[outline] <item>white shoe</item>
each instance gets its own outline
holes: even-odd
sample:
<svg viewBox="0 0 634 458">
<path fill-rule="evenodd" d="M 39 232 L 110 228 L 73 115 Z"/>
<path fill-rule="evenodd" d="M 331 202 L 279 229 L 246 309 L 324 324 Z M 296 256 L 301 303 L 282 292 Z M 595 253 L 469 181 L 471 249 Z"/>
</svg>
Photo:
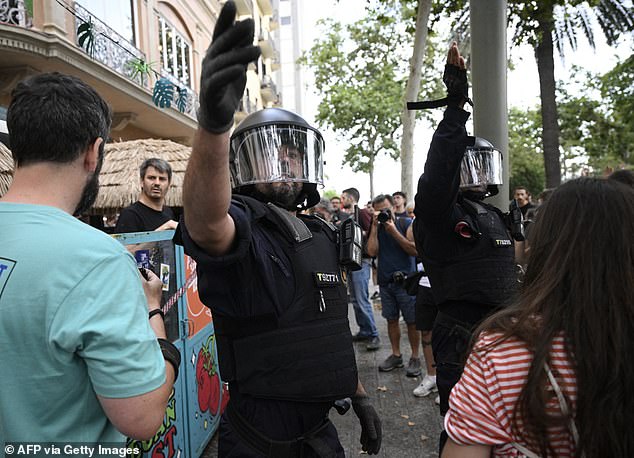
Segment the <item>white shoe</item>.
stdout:
<svg viewBox="0 0 634 458">
<path fill-rule="evenodd" d="M 440 397 L 438 396 L 436 396 L 435 401 L 434 399 L 435 404 L 440 405 Z"/>
<path fill-rule="evenodd" d="M 416 387 L 413 391 L 414 396 L 419 397 L 425 397 L 432 393 L 437 391 L 437 388 L 436 384 L 435 377 L 430 377 L 429 375 L 425 375 L 425 376 L 417 388 Z"/>
</svg>

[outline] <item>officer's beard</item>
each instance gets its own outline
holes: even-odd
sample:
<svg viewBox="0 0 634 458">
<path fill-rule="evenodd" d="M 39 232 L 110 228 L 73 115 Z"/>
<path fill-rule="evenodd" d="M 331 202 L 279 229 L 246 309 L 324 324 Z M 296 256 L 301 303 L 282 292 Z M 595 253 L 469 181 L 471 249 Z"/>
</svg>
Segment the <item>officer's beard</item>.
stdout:
<svg viewBox="0 0 634 458">
<path fill-rule="evenodd" d="M 464 186 L 460 188 L 460 190 L 464 198 L 473 201 L 480 201 L 484 199 L 487 195 L 487 184 L 479 184 L 481 185 Z"/>
<path fill-rule="evenodd" d="M 100 146 L 98 163 L 95 170 L 88 180 L 83 190 L 79 201 L 73 213 L 74 216 L 80 216 L 91 208 L 97 198 L 99 191 L 99 176 L 104 157 L 104 142 Z"/>
<path fill-rule="evenodd" d="M 297 210 L 298 200 L 302 193 L 303 183 L 299 182 L 277 182 L 273 183 L 260 183 L 255 185 L 254 197 L 262 201 L 274 203 L 276 205 L 287 210 L 292 211 Z"/>
</svg>

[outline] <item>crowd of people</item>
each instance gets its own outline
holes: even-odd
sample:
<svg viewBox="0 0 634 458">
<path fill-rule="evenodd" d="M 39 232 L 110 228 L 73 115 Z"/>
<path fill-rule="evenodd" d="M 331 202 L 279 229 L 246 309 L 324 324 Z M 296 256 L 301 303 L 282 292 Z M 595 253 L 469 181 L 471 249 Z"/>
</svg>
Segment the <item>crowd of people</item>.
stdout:
<svg viewBox="0 0 634 458">
<path fill-rule="evenodd" d="M 359 422 L 361 450 L 378 455 L 384 433 L 382 421 L 359 377 L 353 342 L 362 342 L 367 352 L 389 347 L 390 355 L 376 367 L 384 373 L 403 368 L 406 376 L 421 379 L 412 396 L 424 397 L 436 392 L 444 426 L 438 449 L 442 457 L 528 456 L 625 457 L 634 455 L 634 369 L 628 357 L 634 353 L 634 183 L 632 171 L 617 171 L 607 178 L 580 178 L 543 192 L 535 203 L 524 186 L 513 190 L 520 216 L 503 212 L 485 201 L 502 185 L 501 153 L 491 142 L 466 133 L 468 90 L 465 63 L 455 43 L 450 48 L 443 77 L 447 90 L 445 114 L 435 130 L 413 204 L 402 191 L 375 196 L 361 209 L 359 190 L 351 186 L 329 199 L 322 197 L 324 142 L 320 132 L 295 113 L 276 107 L 249 114 L 234 130 L 234 115 L 245 87 L 247 66 L 259 57 L 252 19 L 236 21 L 236 5 L 225 2 L 202 64 L 197 131 L 183 186 L 183 215 L 178 223 L 164 203 L 172 176 L 169 163 L 151 158 L 140 165 L 140 200 L 121 211 L 117 232 L 175 230 L 174 240 L 196 261 L 199 299 L 212 310 L 221 376 L 229 384 L 230 400 L 220 422 L 218 453 L 220 457 L 340 457 L 346 455 L 328 412 L 351 407 Z M 180 351 L 166 338 L 160 280 L 150 269 L 139 269 L 133 256 L 111 237 L 74 219 L 94 203 L 111 120 L 110 109 L 96 91 L 75 77 L 54 73 L 33 76 L 17 84 L 6 116 L 16 169 L 11 186 L 0 203 L 0 442 L 122 442 L 124 438 L 149 439 L 157 433 L 181 365 Z M 381 342 L 370 291 L 375 283 L 389 342 Z M 347 314 L 351 303 L 358 331 L 352 333 Z M 409 346 L 401 347 L 402 319 Z"/>
</svg>

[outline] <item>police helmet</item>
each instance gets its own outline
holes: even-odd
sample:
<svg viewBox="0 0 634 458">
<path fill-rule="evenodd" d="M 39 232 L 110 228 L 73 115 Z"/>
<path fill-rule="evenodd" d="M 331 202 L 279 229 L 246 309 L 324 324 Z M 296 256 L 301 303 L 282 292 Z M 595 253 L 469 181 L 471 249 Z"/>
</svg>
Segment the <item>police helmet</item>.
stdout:
<svg viewBox="0 0 634 458">
<path fill-rule="evenodd" d="M 461 189 L 466 190 L 479 187 L 486 186 L 488 195 L 495 195 L 498 191 L 497 185 L 503 184 L 503 174 L 502 170 L 503 160 L 501 152 L 494 147 L 488 140 L 480 137 L 475 137 L 474 145 L 467 147 L 461 164 L 460 175 L 460 185 Z"/>
<path fill-rule="evenodd" d="M 231 137 L 230 144 L 230 167 L 232 187 L 235 193 L 248 194 L 256 183 L 291 182 L 303 182 L 303 193 L 298 198 L 297 205 L 307 208 L 314 206 L 321 199 L 316 185 L 323 186 L 323 164 L 324 142 L 320 132 L 308 124 L 303 118 L 292 112 L 279 108 L 266 108 L 249 115 L 237 126 Z"/>
</svg>

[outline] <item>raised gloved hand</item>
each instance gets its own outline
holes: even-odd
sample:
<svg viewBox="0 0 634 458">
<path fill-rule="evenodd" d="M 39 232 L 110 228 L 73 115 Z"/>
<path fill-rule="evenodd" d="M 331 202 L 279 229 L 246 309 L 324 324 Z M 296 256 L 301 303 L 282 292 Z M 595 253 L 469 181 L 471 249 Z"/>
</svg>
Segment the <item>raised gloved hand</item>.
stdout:
<svg viewBox="0 0 634 458">
<path fill-rule="evenodd" d="M 359 419 L 362 430 L 361 435 L 360 442 L 362 446 L 362 450 L 371 455 L 378 454 L 381 446 L 382 434 L 381 421 L 376 411 L 370 402 L 370 398 L 366 395 L 357 395 L 352 398 L 352 406 L 355 413 Z"/>
<path fill-rule="evenodd" d="M 464 58 L 461 57 L 456 43 L 454 42 L 451 47 L 448 54 L 447 63 L 444 70 L 443 77 L 443 81 L 447 89 L 447 102 L 448 106 L 461 106 L 466 102 L 473 106 L 472 102 L 468 95 L 468 83 Z"/>
<path fill-rule="evenodd" d="M 234 1 L 227 1 L 220 12 L 213 34 L 212 42 L 207 51 L 202 63 L 198 118 L 199 126 L 212 133 L 224 133 L 232 127 L 234 114 L 237 109 L 245 88 L 247 65 L 258 58 L 260 54 L 260 47 L 253 46 L 254 34 L 254 23 L 252 19 L 235 22 L 236 8 Z"/>
</svg>

